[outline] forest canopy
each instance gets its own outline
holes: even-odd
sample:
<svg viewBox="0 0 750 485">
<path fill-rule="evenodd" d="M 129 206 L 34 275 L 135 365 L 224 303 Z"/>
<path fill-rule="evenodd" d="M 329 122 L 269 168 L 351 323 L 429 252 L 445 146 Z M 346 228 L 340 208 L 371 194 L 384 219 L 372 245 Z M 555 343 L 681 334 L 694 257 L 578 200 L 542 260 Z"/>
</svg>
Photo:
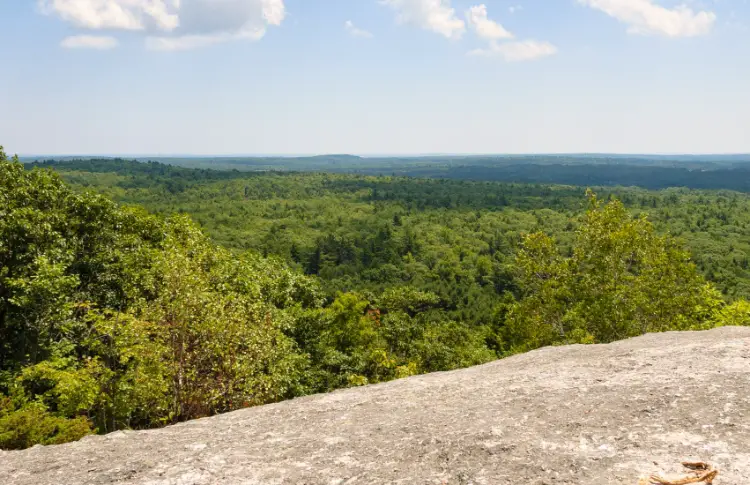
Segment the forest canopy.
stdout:
<svg viewBox="0 0 750 485">
<path fill-rule="evenodd" d="M 546 345 L 606 342 L 654 331 L 699 329 L 748 323 L 746 256 L 728 265 L 710 260 L 700 268 L 691 261 L 701 246 L 694 238 L 687 249 L 674 237 L 634 209 L 653 209 L 657 223 L 689 222 L 681 231 L 690 236 L 692 228 L 731 230 L 737 246 L 717 249 L 722 256 L 743 254 L 747 224 L 739 214 L 748 201 L 737 193 L 706 193 L 678 190 L 659 194 L 632 188 L 596 195 L 574 187 L 443 181 L 322 174 L 248 174 L 175 168 L 155 164 L 73 165 L 58 174 L 48 168 L 26 167 L 0 150 L 0 449 L 66 442 L 90 433 L 149 428 L 307 394 L 476 364 Z M 735 279 L 721 279 L 726 269 Z"/>
</svg>

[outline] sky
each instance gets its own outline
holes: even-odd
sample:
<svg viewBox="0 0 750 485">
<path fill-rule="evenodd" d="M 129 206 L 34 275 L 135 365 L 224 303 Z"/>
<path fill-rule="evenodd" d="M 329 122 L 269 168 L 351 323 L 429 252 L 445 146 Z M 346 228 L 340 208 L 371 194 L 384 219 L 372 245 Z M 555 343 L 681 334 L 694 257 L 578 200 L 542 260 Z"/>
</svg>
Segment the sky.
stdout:
<svg viewBox="0 0 750 485">
<path fill-rule="evenodd" d="M 0 0 L 0 19 L 4 30 L 0 47 L 0 142 L 8 152 L 23 155 L 231 155 L 352 153 L 362 155 L 409 154 L 612 153 L 750 153 L 750 3 L 746 0 Z"/>
</svg>

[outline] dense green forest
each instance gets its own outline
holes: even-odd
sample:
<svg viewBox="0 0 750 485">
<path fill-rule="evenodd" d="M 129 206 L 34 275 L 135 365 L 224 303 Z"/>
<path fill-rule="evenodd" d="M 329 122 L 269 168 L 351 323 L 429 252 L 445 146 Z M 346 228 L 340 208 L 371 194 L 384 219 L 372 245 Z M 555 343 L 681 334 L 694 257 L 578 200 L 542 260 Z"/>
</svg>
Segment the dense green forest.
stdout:
<svg viewBox="0 0 750 485">
<path fill-rule="evenodd" d="M 582 186 L 635 186 L 651 189 L 682 187 L 701 189 L 726 189 L 750 193 L 750 155 L 717 155 L 701 156 L 679 155 L 668 156 L 642 155 L 605 155 L 587 154 L 581 155 L 467 156 L 398 157 L 362 157 L 347 155 L 331 155 L 304 157 L 269 157 L 159 158 L 138 160 L 142 162 L 156 161 L 161 163 L 145 164 L 148 168 L 129 167 L 127 171 L 167 171 L 164 165 L 201 169 L 219 169 L 226 172 L 213 171 L 216 177 L 231 177 L 230 171 L 310 171 L 367 175 L 383 175 L 524 183 L 562 184 Z M 66 168 L 76 168 L 89 171 L 111 171 L 111 164 L 133 164 L 123 159 L 64 159 Z M 56 160 L 38 161 L 27 159 L 39 166 L 55 166 Z"/>
<path fill-rule="evenodd" d="M 441 293 L 469 290 L 454 280 L 475 281 L 478 267 L 491 272 L 498 289 L 508 284 L 506 267 L 524 233 L 543 231 L 554 236 L 562 246 L 569 249 L 579 216 L 586 207 L 585 182 L 575 186 L 506 183 L 320 173 L 258 172 L 196 170 L 156 163 L 140 163 L 132 161 L 90 160 L 41 164 L 56 169 L 72 186 L 94 190 L 122 203 L 142 205 L 152 212 L 165 214 L 188 213 L 222 246 L 242 250 L 250 249 L 280 257 L 301 270 L 321 276 L 327 290 L 375 289 L 416 278 L 419 285 Z M 750 298 L 750 195 L 726 190 L 689 190 L 681 187 L 656 191 L 630 187 L 592 187 L 603 201 L 617 197 L 633 215 L 647 214 L 659 233 L 673 235 L 689 249 L 701 272 L 729 298 Z M 407 253 L 414 268 L 404 272 Z M 444 276 L 435 278 L 436 267 Z"/>
<path fill-rule="evenodd" d="M 654 331 L 699 329 L 749 323 L 750 197 L 742 193 L 675 188 L 659 191 L 637 188 L 569 186 L 321 173 L 215 171 L 119 160 L 94 160 L 24 165 L 0 152 L 0 449 L 66 442 L 93 432 L 148 428 L 312 393 L 476 364 L 546 345 L 607 342 Z"/>
</svg>

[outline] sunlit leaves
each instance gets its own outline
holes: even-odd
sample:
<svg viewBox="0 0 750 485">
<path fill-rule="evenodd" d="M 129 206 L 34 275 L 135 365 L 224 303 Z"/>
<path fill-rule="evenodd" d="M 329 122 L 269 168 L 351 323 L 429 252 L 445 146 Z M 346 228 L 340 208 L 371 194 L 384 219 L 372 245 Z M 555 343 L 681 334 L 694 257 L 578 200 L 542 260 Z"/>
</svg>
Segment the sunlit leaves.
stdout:
<svg viewBox="0 0 750 485">
<path fill-rule="evenodd" d="M 646 218 L 631 216 L 620 202 L 615 200 L 603 206 L 590 192 L 590 208 L 582 218 L 571 257 L 563 257 L 551 237 L 538 233 L 527 236 L 516 257 L 519 282 L 525 297 L 511 309 L 505 331 L 512 350 L 521 350 L 554 343 L 579 343 L 608 342 L 645 333 L 676 329 L 685 330 L 699 327 L 720 304 L 719 294 L 705 283 L 690 260 L 688 253 L 667 236 L 658 236 Z"/>
</svg>

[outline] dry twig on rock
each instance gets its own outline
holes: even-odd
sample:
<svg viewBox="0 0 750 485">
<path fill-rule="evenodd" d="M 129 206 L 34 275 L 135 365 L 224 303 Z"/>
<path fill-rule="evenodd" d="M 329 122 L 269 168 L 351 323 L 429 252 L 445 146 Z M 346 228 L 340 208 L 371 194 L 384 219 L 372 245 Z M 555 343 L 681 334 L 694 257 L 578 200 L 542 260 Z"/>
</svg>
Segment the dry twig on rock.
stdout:
<svg viewBox="0 0 750 485">
<path fill-rule="evenodd" d="M 686 485 L 696 483 L 703 483 L 711 485 L 716 478 L 719 472 L 710 465 L 703 462 L 682 462 L 683 466 L 693 471 L 692 475 L 678 480 L 670 480 L 654 475 L 650 476 L 648 480 L 641 480 L 638 485 L 646 485 L 650 484 L 657 485 Z"/>
</svg>

